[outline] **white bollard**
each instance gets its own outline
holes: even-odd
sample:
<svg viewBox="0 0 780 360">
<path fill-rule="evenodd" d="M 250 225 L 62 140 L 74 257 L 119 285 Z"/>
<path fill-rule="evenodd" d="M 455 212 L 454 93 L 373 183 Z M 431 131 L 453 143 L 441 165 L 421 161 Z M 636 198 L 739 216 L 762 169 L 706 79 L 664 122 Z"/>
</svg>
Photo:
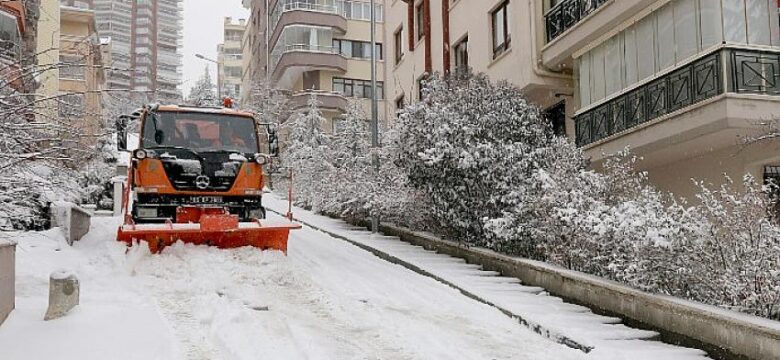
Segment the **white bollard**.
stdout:
<svg viewBox="0 0 780 360">
<path fill-rule="evenodd" d="M 47 311 L 44 318 L 45 321 L 56 319 L 64 316 L 79 303 L 79 297 L 80 293 L 79 286 L 79 281 L 74 273 L 67 271 L 56 271 L 50 275 L 50 281 L 49 304 Z"/>
<path fill-rule="evenodd" d="M 114 188 L 113 191 L 113 216 L 119 216 L 122 214 L 123 204 L 122 202 L 123 198 L 124 186 L 126 177 L 122 176 L 118 176 L 112 179 Z"/>
</svg>

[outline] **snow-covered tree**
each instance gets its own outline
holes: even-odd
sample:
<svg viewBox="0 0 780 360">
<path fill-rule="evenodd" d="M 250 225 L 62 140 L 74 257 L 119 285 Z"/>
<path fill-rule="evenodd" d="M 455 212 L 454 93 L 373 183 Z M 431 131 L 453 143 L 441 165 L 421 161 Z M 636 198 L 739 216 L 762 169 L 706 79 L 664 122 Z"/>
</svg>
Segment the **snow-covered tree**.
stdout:
<svg viewBox="0 0 780 360">
<path fill-rule="evenodd" d="M 248 102 L 241 105 L 243 108 L 254 113 L 260 122 L 265 123 L 279 124 L 290 118 L 291 106 L 288 92 L 274 87 L 268 79 L 263 78 L 253 82 Z"/>
<path fill-rule="evenodd" d="M 339 131 L 331 137 L 328 150 L 329 173 L 323 177 L 322 186 L 323 191 L 319 202 L 316 207 L 326 213 L 333 214 L 350 219 L 361 219 L 368 216 L 367 202 L 372 191 L 373 172 L 368 127 L 368 119 L 360 103 L 354 100 L 349 102 L 348 108 L 342 119 L 336 120 L 340 122 Z"/>
<path fill-rule="evenodd" d="M 297 205 L 310 208 L 321 198 L 323 189 L 323 178 L 330 170 L 330 165 L 328 161 L 328 139 L 321 126 L 326 121 L 319 108 L 320 104 L 315 95 L 309 99 L 307 108 L 293 115 L 284 125 L 284 130 L 288 133 L 286 145 L 281 159 L 284 166 L 293 171 L 295 199 Z"/>
<path fill-rule="evenodd" d="M 208 66 L 205 66 L 204 73 L 194 86 L 191 89 L 187 99 L 187 103 L 194 106 L 216 106 L 220 105 L 215 90 L 216 86 L 213 82 L 210 75 Z"/>
</svg>

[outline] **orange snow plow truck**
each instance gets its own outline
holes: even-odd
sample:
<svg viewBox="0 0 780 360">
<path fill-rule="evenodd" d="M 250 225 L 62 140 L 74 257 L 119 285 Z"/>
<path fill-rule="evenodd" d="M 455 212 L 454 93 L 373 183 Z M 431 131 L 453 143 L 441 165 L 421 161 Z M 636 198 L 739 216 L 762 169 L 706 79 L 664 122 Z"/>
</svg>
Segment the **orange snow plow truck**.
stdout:
<svg viewBox="0 0 780 360">
<path fill-rule="evenodd" d="M 226 108 L 214 108 L 149 105 L 118 122 L 118 147 L 122 150 L 127 149 L 127 118 L 140 120 L 138 147 L 131 152 L 127 181 L 123 195 L 124 222 L 118 229 L 117 239 L 130 245 L 139 241 L 146 242 L 153 254 L 178 241 L 227 248 L 252 246 L 263 249 L 276 249 L 286 253 L 289 232 L 302 226 L 284 219 L 273 223 L 266 220 L 262 199 L 265 178 L 263 168 L 278 151 L 276 130 L 271 124 L 259 124 L 251 114 Z"/>
</svg>

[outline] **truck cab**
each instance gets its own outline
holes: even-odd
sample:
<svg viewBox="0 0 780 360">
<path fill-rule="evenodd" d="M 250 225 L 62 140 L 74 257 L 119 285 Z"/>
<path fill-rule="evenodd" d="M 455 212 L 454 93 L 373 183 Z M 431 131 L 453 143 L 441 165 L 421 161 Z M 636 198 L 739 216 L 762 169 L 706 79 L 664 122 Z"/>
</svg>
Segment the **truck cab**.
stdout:
<svg viewBox="0 0 780 360">
<path fill-rule="evenodd" d="M 265 210 L 262 204 L 263 189 L 265 184 L 264 166 L 269 164 L 278 151 L 276 129 L 270 124 L 259 124 L 252 114 L 231 109 L 178 106 L 146 106 L 140 113 L 139 147 L 132 152 L 129 181 L 133 196 L 131 212 L 133 223 L 188 223 L 192 215 L 183 209 L 192 208 L 204 209 L 211 208 L 225 209 L 243 221 L 265 218 Z M 127 135 L 120 131 L 120 138 Z M 124 145 L 120 139 L 120 149 Z"/>
</svg>

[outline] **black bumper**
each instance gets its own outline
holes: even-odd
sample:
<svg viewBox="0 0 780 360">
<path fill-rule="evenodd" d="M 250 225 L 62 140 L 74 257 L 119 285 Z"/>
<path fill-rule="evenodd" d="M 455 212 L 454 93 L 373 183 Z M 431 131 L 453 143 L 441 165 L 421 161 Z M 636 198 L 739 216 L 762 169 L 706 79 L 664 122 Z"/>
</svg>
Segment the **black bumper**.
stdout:
<svg viewBox="0 0 780 360">
<path fill-rule="evenodd" d="M 161 223 L 168 220 L 176 222 L 176 209 L 181 206 L 191 206 L 218 207 L 227 208 L 231 214 L 238 215 L 241 221 L 248 221 L 253 218 L 265 218 L 265 211 L 262 205 L 262 196 L 194 196 L 172 195 L 146 194 L 138 194 L 132 208 L 132 216 L 135 222 L 140 223 Z"/>
</svg>

